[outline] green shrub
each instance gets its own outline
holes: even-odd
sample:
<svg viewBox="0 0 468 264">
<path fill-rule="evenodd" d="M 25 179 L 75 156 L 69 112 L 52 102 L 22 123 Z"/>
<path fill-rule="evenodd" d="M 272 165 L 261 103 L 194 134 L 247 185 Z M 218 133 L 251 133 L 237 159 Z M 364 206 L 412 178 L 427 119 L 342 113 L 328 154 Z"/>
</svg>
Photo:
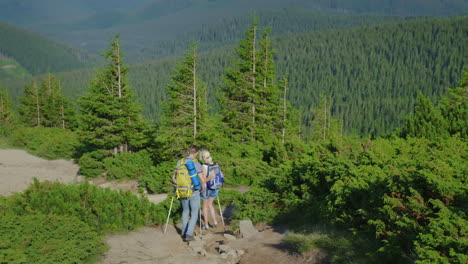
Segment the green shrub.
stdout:
<svg viewBox="0 0 468 264">
<path fill-rule="evenodd" d="M 304 212 L 302 217 L 308 217 L 309 221 L 320 219 L 350 228 L 354 232 L 372 235 L 378 239 L 379 249 L 376 257 L 391 262 L 400 262 L 417 261 L 421 263 L 461 263 L 465 262 L 466 240 L 459 238 L 466 237 L 466 213 L 467 192 L 466 181 L 467 144 L 461 139 L 454 137 L 436 142 L 425 139 L 410 138 L 406 139 L 382 139 L 361 141 L 361 147 L 342 150 L 326 145 L 315 154 L 307 157 L 297 163 L 289 175 L 275 178 L 275 192 L 281 195 L 281 200 L 286 206 L 285 212 Z M 306 213 L 314 210 L 314 214 Z"/>
<path fill-rule="evenodd" d="M 0 264 L 23 264 L 36 263 L 41 264 L 50 263 L 65 264 L 82 263 L 92 256 L 103 253 L 105 249 L 101 236 L 84 223 L 75 217 L 69 216 L 43 215 L 18 215 L 9 214 L 0 216 Z"/>
<path fill-rule="evenodd" d="M 154 205 L 146 199 L 140 199 L 129 191 L 125 192 L 111 190 L 107 188 L 101 188 L 91 185 L 86 182 L 79 185 L 64 185 L 59 183 L 43 182 L 39 182 L 36 180 L 24 193 L 11 197 L 8 206 L 8 211 L 13 213 L 22 215 L 29 214 L 48 214 L 72 216 L 76 217 L 86 223 L 95 230 L 102 232 L 132 230 L 143 225 L 163 223 L 167 213 L 167 209 L 162 205 Z"/>
<path fill-rule="evenodd" d="M 105 158 L 103 161 L 106 172 L 106 177 L 110 179 L 140 179 L 144 175 L 148 173 L 152 165 L 152 161 L 147 151 L 142 151 L 135 153 L 119 153 L 118 156 Z"/>
<path fill-rule="evenodd" d="M 104 173 L 105 171 L 105 166 L 103 162 L 104 159 L 112 155 L 111 154 L 110 152 L 105 150 L 97 150 L 95 151 L 86 153 L 82 155 L 78 161 L 78 162 L 80 169 L 80 174 L 89 177 L 93 178 Z"/>
<path fill-rule="evenodd" d="M 48 159 L 71 159 L 75 156 L 76 150 L 79 144 L 78 136 L 74 132 L 57 128 L 36 127 L 32 128 L 21 127 L 15 130 L 11 135 L 13 145 L 18 147 L 25 148 L 33 154 Z"/>
<path fill-rule="evenodd" d="M 238 219 L 249 219 L 256 223 L 263 221 L 272 222 L 276 218 L 279 213 L 278 207 L 281 207 L 278 195 L 269 191 L 268 189 L 256 186 L 252 186 L 249 191 L 239 197 L 239 200 L 235 201 L 234 204 L 240 211 L 234 216 Z"/>
<path fill-rule="evenodd" d="M 152 166 L 141 176 L 139 183 L 140 186 L 146 188 L 152 193 L 172 193 L 174 186 L 172 183 L 172 175 L 174 171 L 176 162 L 169 161 L 171 162 L 164 162 L 160 164 L 156 167 Z"/>
</svg>

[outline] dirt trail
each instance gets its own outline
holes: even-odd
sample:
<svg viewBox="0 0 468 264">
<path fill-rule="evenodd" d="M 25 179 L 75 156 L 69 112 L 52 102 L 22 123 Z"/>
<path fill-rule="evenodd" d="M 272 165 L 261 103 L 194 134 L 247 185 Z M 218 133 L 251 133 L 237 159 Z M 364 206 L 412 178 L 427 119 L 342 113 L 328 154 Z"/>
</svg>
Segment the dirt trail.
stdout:
<svg viewBox="0 0 468 264">
<path fill-rule="evenodd" d="M 33 178 L 36 178 L 41 181 L 47 180 L 52 181 L 59 181 L 63 183 L 71 183 L 77 181 L 77 174 L 79 167 L 71 161 L 61 160 L 46 160 L 33 156 L 22 150 L 0 149 L 0 195 L 4 196 L 23 191 L 33 182 Z"/>
<path fill-rule="evenodd" d="M 188 243 L 183 242 L 175 226 L 169 226 L 166 234 L 163 233 L 162 227 L 147 227 L 125 234 L 116 234 L 108 235 L 105 239 L 110 248 L 103 256 L 99 264 L 147 264 L 151 263 L 166 264 L 227 264 L 231 263 L 248 264 L 278 264 L 289 263 L 305 264 L 324 263 L 322 254 L 305 256 L 292 254 L 287 251 L 282 242 L 286 229 L 279 230 L 266 226 L 249 238 L 235 238 L 229 227 L 224 228 L 220 226 L 203 232 L 202 236 L 198 236 L 196 241 Z M 12 150 L 0 149 L 0 195 L 10 195 L 16 192 L 20 192 L 27 188 L 34 178 L 41 180 L 59 181 L 66 184 L 81 181 L 82 177 L 77 175 L 79 167 L 71 161 L 59 160 L 50 161 L 35 157 L 22 150 Z M 137 186 L 135 181 L 119 182 L 107 182 L 102 179 L 95 179 L 92 183 L 98 186 L 116 189 L 129 190 L 137 193 Z M 168 195 L 147 195 L 151 202 L 158 203 L 164 200 Z M 196 232 L 200 232 L 197 227 Z"/>
</svg>

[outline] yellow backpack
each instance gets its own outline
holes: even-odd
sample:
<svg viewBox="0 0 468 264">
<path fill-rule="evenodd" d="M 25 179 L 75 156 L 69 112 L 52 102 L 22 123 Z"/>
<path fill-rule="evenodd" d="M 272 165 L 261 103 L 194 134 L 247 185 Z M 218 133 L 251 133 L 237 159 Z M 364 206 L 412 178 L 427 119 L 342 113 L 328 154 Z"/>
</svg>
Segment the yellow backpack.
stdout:
<svg viewBox="0 0 468 264">
<path fill-rule="evenodd" d="M 179 165 L 177 169 L 176 180 L 176 195 L 178 199 L 181 198 L 187 198 L 191 196 L 192 194 L 192 183 L 191 178 L 189 172 L 185 163 L 185 158 L 182 158 L 179 163 Z"/>
</svg>

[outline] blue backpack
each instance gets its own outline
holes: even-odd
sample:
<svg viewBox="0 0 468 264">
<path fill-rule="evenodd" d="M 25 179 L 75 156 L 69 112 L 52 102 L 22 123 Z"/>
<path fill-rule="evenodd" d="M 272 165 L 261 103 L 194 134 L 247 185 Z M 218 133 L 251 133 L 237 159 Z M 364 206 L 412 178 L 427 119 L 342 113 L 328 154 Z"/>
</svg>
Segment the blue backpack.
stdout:
<svg viewBox="0 0 468 264">
<path fill-rule="evenodd" d="M 211 190 L 216 190 L 222 187 L 224 180 L 223 174 L 217 163 L 210 164 L 212 165 L 207 164 L 208 168 L 207 169 L 207 177 L 214 171 L 216 174 L 215 178 L 207 182 L 207 188 Z"/>
</svg>

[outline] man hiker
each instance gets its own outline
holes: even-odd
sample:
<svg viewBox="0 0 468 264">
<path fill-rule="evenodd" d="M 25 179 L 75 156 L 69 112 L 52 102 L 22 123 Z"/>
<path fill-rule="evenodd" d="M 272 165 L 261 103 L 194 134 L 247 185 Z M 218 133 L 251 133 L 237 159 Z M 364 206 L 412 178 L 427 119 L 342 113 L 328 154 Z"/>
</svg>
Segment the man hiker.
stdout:
<svg viewBox="0 0 468 264">
<path fill-rule="evenodd" d="M 182 238 L 186 241 L 193 241 L 194 239 L 193 234 L 195 226 L 197 222 L 200 205 L 200 198 L 201 182 L 203 182 L 203 173 L 201 164 L 196 159 L 199 149 L 196 145 L 191 145 L 188 150 L 188 156 L 178 161 L 172 177 L 174 183 L 176 183 L 176 192 L 181 202 L 183 210 L 182 215 Z M 187 173 L 192 176 L 187 185 L 190 186 L 183 186 L 181 177 L 186 177 Z"/>
</svg>

